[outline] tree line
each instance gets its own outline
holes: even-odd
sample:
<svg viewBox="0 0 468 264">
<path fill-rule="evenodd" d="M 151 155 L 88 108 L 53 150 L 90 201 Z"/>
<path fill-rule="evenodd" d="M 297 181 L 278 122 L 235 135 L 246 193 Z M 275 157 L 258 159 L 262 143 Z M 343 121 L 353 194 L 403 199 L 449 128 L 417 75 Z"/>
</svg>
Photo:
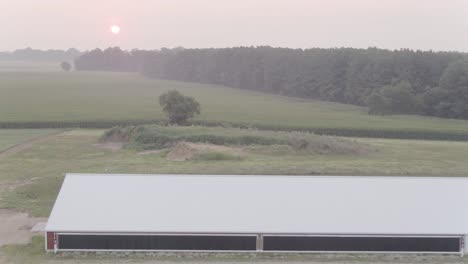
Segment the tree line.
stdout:
<svg viewBox="0 0 468 264">
<path fill-rule="evenodd" d="M 9 52 L 0 52 L 0 60 L 17 61 L 17 60 L 24 61 L 45 61 L 50 62 L 71 61 L 82 54 L 79 50 L 72 48 L 65 50 L 54 50 L 56 49 L 43 50 L 28 48 L 23 49 L 19 49 Z"/>
<path fill-rule="evenodd" d="M 76 70 L 130 71 L 139 72 L 148 77 L 193 82 L 214 84 L 297 97 L 332 101 L 369 107 L 369 114 L 419 114 L 450 118 L 459 118 L 468 119 L 468 57 L 466 53 L 450 52 L 416 51 L 407 49 L 395 50 L 387 50 L 375 48 L 362 49 L 344 48 L 322 49 L 298 49 L 265 47 L 246 47 L 210 49 L 189 49 L 179 48 L 148 51 L 140 50 L 124 51 L 116 47 L 103 50 L 98 49 L 87 52 L 75 60 Z"/>
</svg>

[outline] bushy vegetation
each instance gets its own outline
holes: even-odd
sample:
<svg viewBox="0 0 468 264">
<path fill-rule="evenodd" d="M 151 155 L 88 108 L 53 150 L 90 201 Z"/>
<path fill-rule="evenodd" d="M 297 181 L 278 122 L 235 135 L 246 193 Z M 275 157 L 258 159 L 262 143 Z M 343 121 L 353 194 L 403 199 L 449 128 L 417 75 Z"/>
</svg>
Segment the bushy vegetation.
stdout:
<svg viewBox="0 0 468 264">
<path fill-rule="evenodd" d="M 145 128 L 142 126 L 125 126 L 123 127 L 113 127 L 112 129 L 108 130 L 105 131 L 102 137 L 102 140 L 107 141 L 113 141 L 128 142 L 132 140 L 136 133 L 142 132 Z"/>
<path fill-rule="evenodd" d="M 202 153 L 196 154 L 194 158 L 195 160 L 212 161 L 234 160 L 241 160 L 242 158 L 240 156 L 222 152 L 208 152 L 206 153 Z"/>
<path fill-rule="evenodd" d="M 183 95 L 179 91 L 175 90 L 171 90 L 163 94 L 159 97 L 159 103 L 168 117 L 170 123 L 175 124 L 182 124 L 186 122 L 197 114 L 198 116 L 200 113 L 200 104 L 192 97 Z"/>
<path fill-rule="evenodd" d="M 130 52 L 123 51 L 117 48 L 110 48 L 104 51 L 94 50 L 77 59 L 76 64 L 88 65 L 83 70 L 119 70 L 139 71 L 149 77 L 184 81 L 226 85 L 232 87 L 279 94 L 340 102 L 371 107 L 370 113 L 385 114 L 409 114 L 418 113 L 433 116 L 468 119 L 468 68 L 467 55 L 463 53 L 402 50 L 389 51 L 375 48 L 363 49 L 342 48 L 338 49 L 294 49 L 263 47 L 240 47 L 219 49 L 164 49 L 157 51 L 145 51 L 137 50 Z M 421 104 L 409 105 L 409 100 L 418 100 Z M 383 108 L 376 107 L 382 102 Z M 399 100 L 406 96 L 408 100 Z"/>
<path fill-rule="evenodd" d="M 299 132 L 280 132 L 249 129 L 192 126 L 188 127 L 170 126 L 166 127 L 160 126 L 153 125 L 149 126 L 116 127 L 105 132 L 101 140 L 109 142 L 112 141 L 119 141 L 126 142 L 128 147 L 140 149 L 158 149 L 172 147 L 181 142 L 204 143 L 208 143 L 216 145 L 235 145 L 242 146 L 261 145 L 265 146 L 278 145 L 286 145 L 298 153 L 307 154 L 357 154 L 366 153 L 372 150 L 364 144 L 359 143 L 354 140 L 328 136 L 321 136 L 309 133 Z M 210 158 L 216 159 L 216 154 L 208 154 L 213 156 L 203 157 L 207 159 Z"/>
<path fill-rule="evenodd" d="M 381 89 L 372 93 L 368 99 L 369 113 L 374 114 L 402 114 L 407 113 L 416 114 L 420 112 L 421 108 L 421 102 L 413 95 L 413 91 L 410 83 L 406 81 L 404 81 L 391 85 L 385 86 Z"/>
<path fill-rule="evenodd" d="M 62 69 L 63 70 L 67 72 L 69 72 L 70 71 L 72 67 L 70 63 L 66 61 L 65 61 L 61 63 L 60 66 Z"/>
<path fill-rule="evenodd" d="M 186 127 L 170 126 L 166 127 L 154 125 L 149 126 L 116 127 L 106 131 L 102 139 L 105 141 L 111 141 L 120 140 L 126 142 L 131 146 L 143 149 L 158 149 L 170 147 L 180 142 L 208 143 L 218 145 L 253 145 L 251 144 L 264 145 L 281 144 L 286 143 L 286 139 L 271 132 L 262 133 L 255 130 L 241 129 L 228 129 L 217 127 L 196 127 L 198 126 Z"/>
</svg>

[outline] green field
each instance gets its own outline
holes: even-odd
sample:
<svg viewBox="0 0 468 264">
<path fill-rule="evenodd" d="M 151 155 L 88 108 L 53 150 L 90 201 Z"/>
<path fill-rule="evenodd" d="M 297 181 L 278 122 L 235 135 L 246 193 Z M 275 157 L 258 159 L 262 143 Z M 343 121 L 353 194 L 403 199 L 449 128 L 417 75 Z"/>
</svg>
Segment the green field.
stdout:
<svg viewBox="0 0 468 264">
<path fill-rule="evenodd" d="M 162 120 L 164 116 L 158 104 L 158 96 L 167 90 L 176 89 L 199 100 L 202 107 L 202 114 L 195 120 L 204 121 L 240 123 L 282 128 L 335 128 L 400 131 L 413 130 L 432 132 L 468 133 L 468 121 L 442 119 L 417 116 L 372 116 L 367 114 L 366 108 L 342 104 L 309 100 L 281 96 L 211 85 L 148 79 L 132 73 L 62 72 L 0 72 L 0 123 L 9 122 L 77 121 L 116 120 Z"/>
<path fill-rule="evenodd" d="M 10 129 L 6 130 L 0 130 L 0 151 L 4 150 L 19 143 L 42 136 L 55 132 L 57 130 L 47 129 L 40 129 L 42 130 L 34 129 Z"/>
</svg>

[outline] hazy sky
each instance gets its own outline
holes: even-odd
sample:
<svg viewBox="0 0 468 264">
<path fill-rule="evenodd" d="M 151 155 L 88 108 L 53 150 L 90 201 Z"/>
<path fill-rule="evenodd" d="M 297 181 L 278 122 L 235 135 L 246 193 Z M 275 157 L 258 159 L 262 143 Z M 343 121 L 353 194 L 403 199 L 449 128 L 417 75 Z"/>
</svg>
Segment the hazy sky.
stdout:
<svg viewBox="0 0 468 264">
<path fill-rule="evenodd" d="M 181 46 L 188 47 L 219 47 L 265 45 L 299 48 L 322 47 L 348 47 L 365 48 L 371 46 L 393 49 L 401 48 L 468 51 L 468 0 L 0 0 L 0 50 L 10 50 L 27 47 L 44 49 L 55 48 L 63 49 L 71 47 L 82 49 L 89 49 L 97 47 L 120 46 L 127 49 L 137 48 L 150 49 Z M 109 26 L 117 23 L 121 28 L 121 33 L 117 35 L 110 34 Z"/>
</svg>

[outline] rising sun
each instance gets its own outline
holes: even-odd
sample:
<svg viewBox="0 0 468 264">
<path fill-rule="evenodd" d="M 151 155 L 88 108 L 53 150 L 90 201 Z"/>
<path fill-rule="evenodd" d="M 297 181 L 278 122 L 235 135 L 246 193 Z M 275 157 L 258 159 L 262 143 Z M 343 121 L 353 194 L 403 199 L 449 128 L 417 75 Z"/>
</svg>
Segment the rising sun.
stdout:
<svg viewBox="0 0 468 264">
<path fill-rule="evenodd" d="M 117 25 L 113 25 L 110 27 L 110 31 L 114 34 L 119 34 L 120 30 L 120 27 Z"/>
</svg>

